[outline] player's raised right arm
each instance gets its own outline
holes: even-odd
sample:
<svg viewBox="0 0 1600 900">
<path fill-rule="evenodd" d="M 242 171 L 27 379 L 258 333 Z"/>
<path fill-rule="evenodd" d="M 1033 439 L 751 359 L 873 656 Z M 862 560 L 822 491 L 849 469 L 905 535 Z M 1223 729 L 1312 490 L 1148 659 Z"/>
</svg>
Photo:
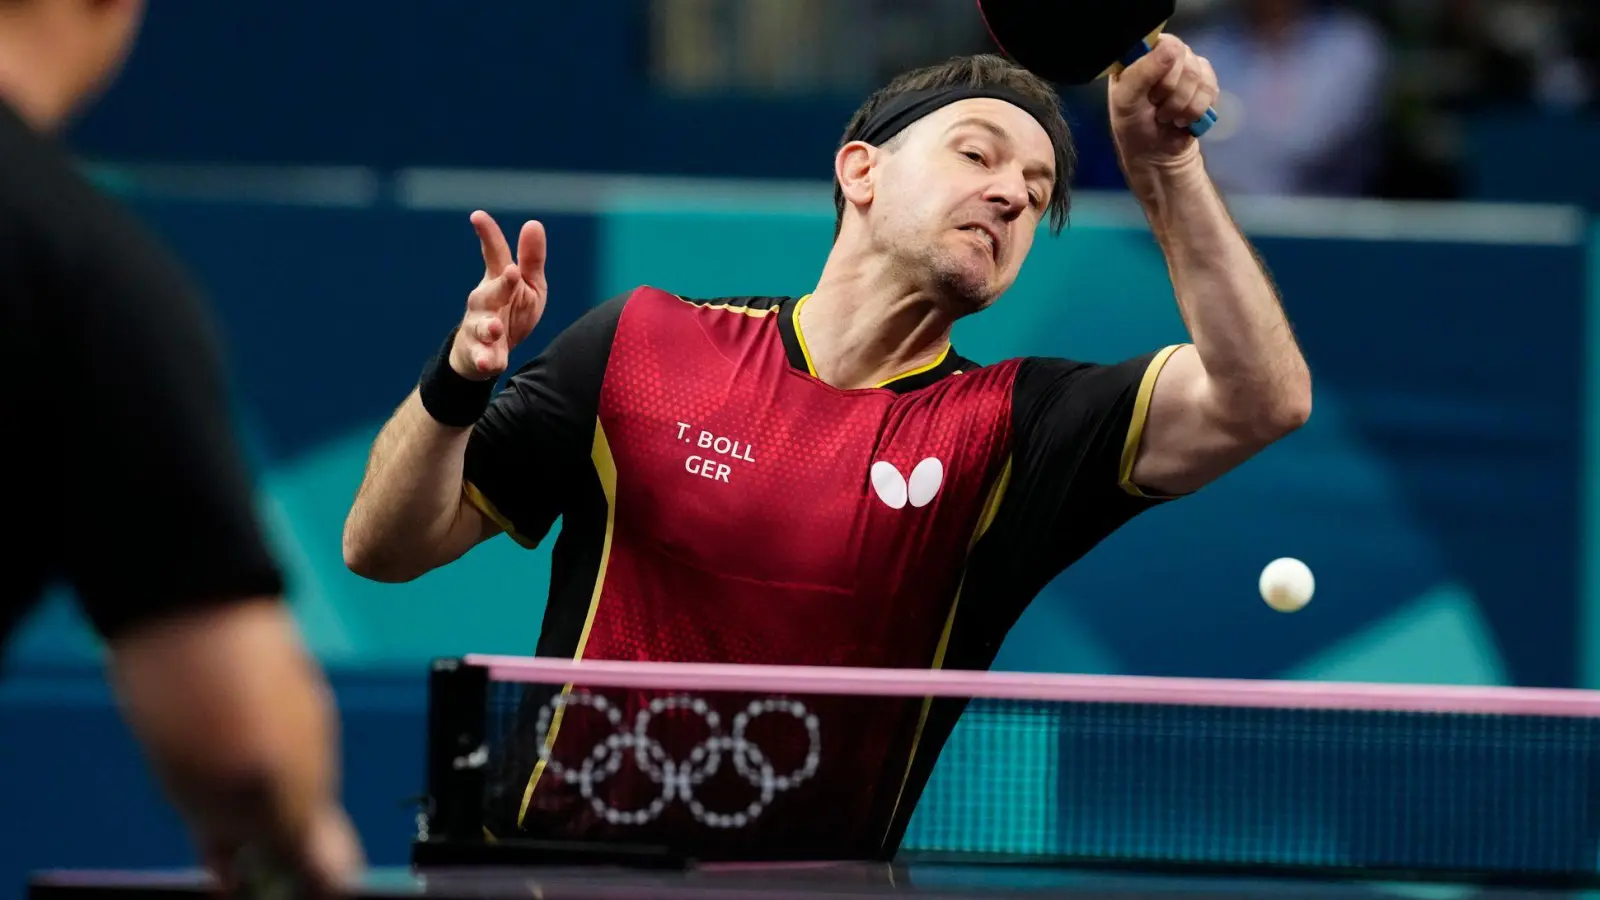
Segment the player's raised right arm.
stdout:
<svg viewBox="0 0 1600 900">
<path fill-rule="evenodd" d="M 548 289 L 544 273 L 546 238 L 540 223 L 526 222 L 519 237 L 518 258 L 514 262 L 503 234 L 488 214 L 478 210 L 472 217 L 486 263 L 483 279 L 469 295 L 464 319 L 421 380 L 380 432 L 371 451 L 367 470 L 345 525 L 342 548 L 347 566 L 359 575 L 381 581 L 407 581 L 454 560 L 502 529 L 464 498 L 464 462 L 473 427 L 493 393 L 498 376 L 507 368 L 510 350 L 529 335 L 543 313 Z"/>
</svg>

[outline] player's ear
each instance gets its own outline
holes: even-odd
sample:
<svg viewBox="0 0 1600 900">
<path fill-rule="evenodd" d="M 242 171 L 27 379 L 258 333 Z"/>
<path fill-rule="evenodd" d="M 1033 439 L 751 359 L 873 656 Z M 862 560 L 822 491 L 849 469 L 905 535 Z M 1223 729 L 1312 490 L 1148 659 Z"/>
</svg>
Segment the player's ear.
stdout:
<svg viewBox="0 0 1600 900">
<path fill-rule="evenodd" d="M 873 199 L 874 164 L 878 153 L 877 149 L 861 141 L 853 141 L 845 144 L 836 154 L 835 167 L 836 179 L 847 202 L 854 205 L 865 205 Z"/>
</svg>

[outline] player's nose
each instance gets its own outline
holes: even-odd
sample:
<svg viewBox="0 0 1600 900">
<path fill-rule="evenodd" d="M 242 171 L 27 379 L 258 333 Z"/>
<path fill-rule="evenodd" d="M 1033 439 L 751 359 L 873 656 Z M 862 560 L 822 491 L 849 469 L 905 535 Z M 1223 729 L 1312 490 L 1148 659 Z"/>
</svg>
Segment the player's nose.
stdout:
<svg viewBox="0 0 1600 900">
<path fill-rule="evenodd" d="M 1005 175 L 992 182 L 986 194 L 986 199 L 1008 222 L 1018 217 L 1028 206 L 1028 191 L 1026 183 L 1020 176 Z"/>
</svg>

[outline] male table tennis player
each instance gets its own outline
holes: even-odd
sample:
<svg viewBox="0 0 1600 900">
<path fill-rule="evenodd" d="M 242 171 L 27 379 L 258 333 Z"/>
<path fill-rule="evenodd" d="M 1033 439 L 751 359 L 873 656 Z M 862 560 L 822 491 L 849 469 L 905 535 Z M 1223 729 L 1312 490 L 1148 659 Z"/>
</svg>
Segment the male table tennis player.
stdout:
<svg viewBox="0 0 1600 900">
<path fill-rule="evenodd" d="M 0 405 L 10 449 L 9 507 L 23 527 L 8 529 L 7 576 L 0 584 L 0 644 L 37 602 L 47 582 L 69 583 L 108 648 L 111 675 L 126 719 L 191 829 L 199 850 L 226 881 L 238 875 L 228 862 L 236 850 L 278 854 L 304 874 L 313 892 L 335 886 L 360 863 L 360 851 L 337 798 L 335 714 L 319 669 L 304 651 L 280 595 L 281 577 L 258 526 L 240 453 L 230 433 L 219 353 L 199 298 L 177 265 L 128 215 L 79 177 L 53 133 L 117 70 L 143 16 L 140 0 L 0 0 Z"/>
<path fill-rule="evenodd" d="M 1305 422 L 1311 407 L 1310 377 L 1270 280 L 1207 177 L 1200 146 L 1185 128 L 1219 93 L 1211 66 L 1171 35 L 1109 85 L 1110 113 L 1123 168 L 1162 248 L 1192 341 L 1107 366 L 1046 357 L 975 363 L 950 346 L 953 323 L 988 308 L 1012 285 L 1041 223 L 1063 224 L 1074 150 L 1051 86 L 993 55 L 963 58 L 903 75 L 869 98 L 849 124 L 834 160 L 838 235 L 812 292 L 802 297 L 681 298 L 658 287 L 638 287 L 589 311 L 495 393 L 509 351 L 535 328 L 546 302 L 545 231 L 536 221 L 522 226 L 516 258 L 487 214 L 472 214 L 487 268 L 460 321 L 377 439 L 343 538 L 347 565 L 374 580 L 411 580 L 502 531 L 532 547 L 563 517 L 537 655 L 601 659 L 984 669 L 1036 591 L 1131 517 L 1165 500 L 1192 493 Z M 955 716 L 935 711 L 853 724 L 850 739 L 859 768 L 824 785 L 809 834 L 848 855 L 894 850 Z M 526 775 L 498 813 L 526 821 L 550 785 Z M 624 839 L 651 835 L 589 817 L 582 835 Z M 798 834 L 792 810 L 780 830 Z"/>
</svg>

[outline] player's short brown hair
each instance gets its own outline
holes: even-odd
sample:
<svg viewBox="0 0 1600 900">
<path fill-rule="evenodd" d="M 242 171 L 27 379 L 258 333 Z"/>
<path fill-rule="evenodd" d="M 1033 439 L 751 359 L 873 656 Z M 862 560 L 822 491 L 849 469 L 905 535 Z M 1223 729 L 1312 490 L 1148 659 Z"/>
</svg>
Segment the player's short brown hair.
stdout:
<svg viewBox="0 0 1600 900">
<path fill-rule="evenodd" d="M 1070 207 L 1070 184 L 1075 172 L 1077 155 L 1068 124 L 1060 111 L 1060 99 L 1052 85 L 1029 71 L 997 55 L 981 54 L 953 58 L 945 62 L 905 72 L 872 94 L 854 114 L 845 129 L 839 147 L 859 139 L 876 112 L 887 103 L 904 94 L 932 89 L 963 87 L 979 88 L 1004 87 L 1016 92 L 1053 112 L 1042 122 L 1054 148 L 1055 177 L 1048 208 L 1052 230 L 1058 233 L 1066 224 Z M 834 193 L 836 213 L 835 238 L 842 226 L 845 203 L 842 187 L 836 179 Z M 886 143 L 891 147 L 898 136 Z"/>
</svg>

